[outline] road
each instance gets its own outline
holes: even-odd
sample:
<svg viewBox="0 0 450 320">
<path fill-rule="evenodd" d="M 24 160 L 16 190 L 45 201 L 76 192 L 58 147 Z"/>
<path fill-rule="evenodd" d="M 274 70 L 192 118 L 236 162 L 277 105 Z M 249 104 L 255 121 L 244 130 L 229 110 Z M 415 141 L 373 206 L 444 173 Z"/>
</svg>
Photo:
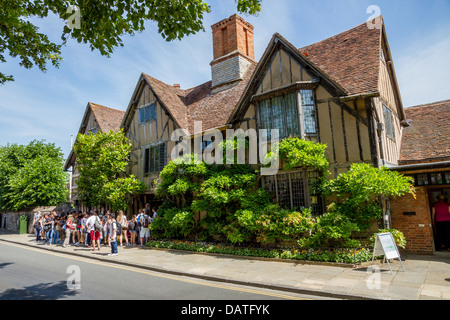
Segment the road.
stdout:
<svg viewBox="0 0 450 320">
<path fill-rule="evenodd" d="M 94 300 L 187 300 L 200 301 L 225 300 L 229 301 L 272 300 L 310 300 L 319 298 L 309 296 L 213 282 L 176 276 L 139 269 L 117 264 L 112 264 L 29 247 L 5 243 L 0 243 L 0 300 Z"/>
</svg>

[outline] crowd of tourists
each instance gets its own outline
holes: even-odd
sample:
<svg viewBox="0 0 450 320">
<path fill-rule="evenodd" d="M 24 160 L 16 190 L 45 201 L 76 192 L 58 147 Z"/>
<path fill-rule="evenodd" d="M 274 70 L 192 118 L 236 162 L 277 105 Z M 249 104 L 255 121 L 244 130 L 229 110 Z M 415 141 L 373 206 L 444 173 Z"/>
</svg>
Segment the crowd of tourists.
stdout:
<svg viewBox="0 0 450 320">
<path fill-rule="evenodd" d="M 151 209 L 147 206 L 146 209 L 140 209 L 138 214 L 128 219 L 123 211 L 118 211 L 117 214 L 109 211 L 100 211 L 94 210 L 88 213 L 73 211 L 67 213 L 54 211 L 48 214 L 36 213 L 34 220 L 35 233 L 37 242 L 42 242 L 46 245 L 60 245 L 65 248 L 70 245 L 77 246 L 81 246 L 100 251 L 102 245 L 110 247 L 111 251 L 110 255 L 118 255 L 118 246 L 144 246 L 150 238 L 150 225 L 156 217 L 157 213 L 155 208 Z"/>
</svg>

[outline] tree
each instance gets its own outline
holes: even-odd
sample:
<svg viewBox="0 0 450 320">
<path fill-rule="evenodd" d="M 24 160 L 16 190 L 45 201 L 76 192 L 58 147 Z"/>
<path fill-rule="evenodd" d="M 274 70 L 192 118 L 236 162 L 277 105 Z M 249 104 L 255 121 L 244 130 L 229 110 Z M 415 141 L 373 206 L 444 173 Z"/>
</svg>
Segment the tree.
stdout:
<svg viewBox="0 0 450 320">
<path fill-rule="evenodd" d="M 336 201 L 330 204 L 328 212 L 319 218 L 313 229 L 310 237 L 302 239 L 301 244 L 305 246 L 320 247 L 338 246 L 357 247 L 361 245 L 359 241 L 353 238 L 355 232 L 367 232 L 373 223 L 379 223 L 383 217 L 383 202 L 386 197 L 399 197 L 406 194 L 415 192 L 412 179 L 384 167 L 380 169 L 365 163 L 358 163 L 352 165 L 349 171 L 341 174 L 335 179 L 326 181 L 322 187 L 323 196 L 336 198 Z"/>
<path fill-rule="evenodd" d="M 70 28 L 66 25 L 62 31 L 62 44 L 56 44 L 51 42 L 46 35 L 39 33 L 39 28 L 29 21 L 31 17 L 45 18 L 52 12 L 65 21 L 71 20 L 75 11 L 69 10 L 69 2 L 65 0 L 2 0 L 0 4 L 0 62 L 6 62 L 4 53 L 8 51 L 10 56 L 21 58 L 20 65 L 26 68 L 30 68 L 35 64 L 40 70 L 45 72 L 47 62 L 51 62 L 55 67 L 59 67 L 61 59 L 61 48 L 67 41 L 70 36 L 80 43 L 88 43 L 92 50 L 98 50 L 103 56 L 110 56 L 116 47 L 123 46 L 122 38 L 126 35 L 133 35 L 144 30 L 146 21 L 153 21 L 157 23 L 159 32 L 164 39 L 171 41 L 204 30 L 203 19 L 204 14 L 210 12 L 210 6 L 202 0 L 123 0 L 101 1 L 78 0 L 70 1 L 71 8 L 79 8 L 80 28 Z M 237 10 L 241 13 L 254 15 L 261 11 L 261 0 L 235 0 L 237 4 Z M 13 80 L 13 76 L 0 73 L 0 84 Z"/>
<path fill-rule="evenodd" d="M 141 181 L 136 179 L 133 175 L 125 176 L 125 173 L 131 149 L 131 145 L 122 130 L 115 132 L 111 131 L 107 133 L 87 134 L 79 134 L 73 148 L 78 166 L 79 175 L 77 182 L 79 200 L 84 204 L 90 207 L 99 207 L 104 204 L 109 205 L 113 211 L 124 210 L 127 208 L 129 198 L 146 190 L 147 186 Z"/>
<path fill-rule="evenodd" d="M 55 206 L 67 201 L 68 191 L 67 187 L 68 179 L 67 175 L 63 170 L 64 162 L 63 155 L 60 148 L 56 148 L 54 144 L 47 143 L 35 140 L 26 146 L 14 144 L 9 144 L 4 147 L 0 147 L 0 209 L 17 211 L 25 207 L 46 206 Z"/>
</svg>

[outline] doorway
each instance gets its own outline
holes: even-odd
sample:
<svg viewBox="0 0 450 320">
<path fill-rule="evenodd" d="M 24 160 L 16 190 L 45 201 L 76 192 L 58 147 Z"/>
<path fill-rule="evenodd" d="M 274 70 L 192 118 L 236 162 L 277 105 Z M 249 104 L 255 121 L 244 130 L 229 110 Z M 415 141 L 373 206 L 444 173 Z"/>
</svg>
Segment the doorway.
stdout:
<svg viewBox="0 0 450 320">
<path fill-rule="evenodd" d="M 430 213 L 432 216 L 432 209 L 435 203 L 439 202 L 438 196 L 443 195 L 447 198 L 444 200 L 448 203 L 450 203 L 450 186 L 442 186 L 444 187 L 436 188 L 430 188 L 428 193 L 429 197 L 430 207 Z M 437 233 L 436 227 L 433 223 L 432 227 L 433 229 L 434 242 L 434 246 L 435 252 L 445 252 L 450 255 L 450 252 L 445 249 L 446 250 L 442 250 L 439 246 L 438 248 Z"/>
</svg>

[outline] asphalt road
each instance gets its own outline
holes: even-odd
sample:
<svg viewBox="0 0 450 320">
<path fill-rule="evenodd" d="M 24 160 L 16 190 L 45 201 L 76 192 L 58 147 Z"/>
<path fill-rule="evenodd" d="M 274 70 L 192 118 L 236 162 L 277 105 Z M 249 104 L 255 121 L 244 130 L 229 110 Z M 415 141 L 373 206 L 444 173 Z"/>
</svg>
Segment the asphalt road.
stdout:
<svg viewBox="0 0 450 320">
<path fill-rule="evenodd" d="M 11 244 L 0 243 L 0 300 L 132 300 L 178 300 L 211 301 L 215 300 L 238 301 L 277 300 L 307 300 L 318 299 L 315 297 L 274 291 L 212 282 L 158 273 L 136 268 L 113 264 L 41 250 L 34 248 Z"/>
</svg>

